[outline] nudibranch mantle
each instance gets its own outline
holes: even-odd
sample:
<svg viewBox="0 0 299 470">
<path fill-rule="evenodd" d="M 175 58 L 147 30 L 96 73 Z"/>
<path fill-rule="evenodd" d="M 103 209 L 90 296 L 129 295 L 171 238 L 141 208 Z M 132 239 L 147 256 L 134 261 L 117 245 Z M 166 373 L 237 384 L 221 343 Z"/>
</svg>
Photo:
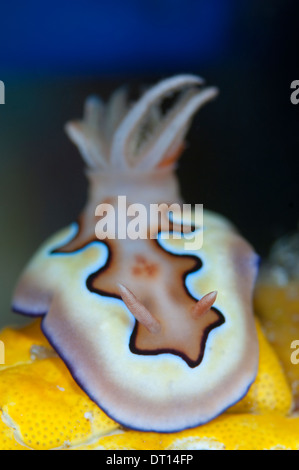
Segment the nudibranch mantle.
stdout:
<svg viewBox="0 0 299 470">
<path fill-rule="evenodd" d="M 182 225 L 193 225 L 194 234 L 204 231 L 204 244 L 196 249 L 186 250 L 186 235 L 174 237 L 181 229 L 174 217 L 171 223 L 172 237 L 163 237 L 163 221 L 170 219 L 166 208 L 158 221 L 139 220 L 144 237 L 135 239 L 105 233 L 100 240 L 94 232 L 99 218 L 97 207 L 103 203 L 115 208 L 118 195 L 126 196 L 128 205 L 141 204 L 149 210 L 151 204 L 183 204 L 174 170 L 193 114 L 218 93 L 214 87 L 203 87 L 202 79 L 192 75 L 180 75 L 165 80 L 148 90 L 135 105 L 128 110 L 126 93 L 123 88 L 115 92 L 106 107 L 99 98 L 92 97 L 86 100 L 84 120 L 68 123 L 66 130 L 72 141 L 78 146 L 87 165 L 87 174 L 90 184 L 88 201 L 77 222 L 57 233 L 42 245 L 22 275 L 14 293 L 13 310 L 33 316 L 43 316 L 42 329 L 52 345 L 65 362 L 78 384 L 108 415 L 126 427 L 143 431 L 172 432 L 200 425 L 212 419 L 243 397 L 256 377 L 258 362 L 258 345 L 252 310 L 252 293 L 257 271 L 257 257 L 252 248 L 226 219 L 209 211 L 204 212 L 203 226 L 196 227 L 194 213 Z M 163 116 L 159 103 L 172 93 L 179 94 L 174 105 Z M 157 234 L 154 238 L 149 237 L 149 232 Z"/>
</svg>

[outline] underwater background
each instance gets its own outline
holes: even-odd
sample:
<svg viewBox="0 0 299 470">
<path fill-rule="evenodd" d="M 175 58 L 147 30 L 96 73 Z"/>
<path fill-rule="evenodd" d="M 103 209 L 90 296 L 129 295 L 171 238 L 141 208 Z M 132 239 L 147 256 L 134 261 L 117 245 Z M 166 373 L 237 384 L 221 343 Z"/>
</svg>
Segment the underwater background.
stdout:
<svg viewBox="0 0 299 470">
<path fill-rule="evenodd" d="M 85 0 L 41 2 L 30 0 L 24 2 L 12 0 L 1 7 L 0 54 L 0 78 L 5 84 L 5 104 L 0 106 L 0 325 L 23 323 L 25 319 L 10 312 L 10 299 L 19 274 L 34 252 L 47 237 L 76 218 L 84 203 L 87 189 L 81 157 L 62 129 L 66 121 L 81 117 L 84 99 L 87 95 L 96 93 L 105 98 L 118 86 L 128 84 L 133 100 L 148 85 L 168 76 L 179 73 L 194 73 L 203 76 L 208 84 L 219 86 L 220 96 L 197 114 L 188 136 L 188 146 L 178 168 L 185 203 L 203 203 L 205 208 L 219 212 L 229 218 L 252 244 L 263 259 L 276 238 L 297 229 L 299 200 L 298 177 L 299 133 L 299 107 L 290 102 L 290 83 L 299 78 L 299 4 L 294 0 L 239 1 L 235 0 L 113 0 L 107 1 Z"/>
</svg>

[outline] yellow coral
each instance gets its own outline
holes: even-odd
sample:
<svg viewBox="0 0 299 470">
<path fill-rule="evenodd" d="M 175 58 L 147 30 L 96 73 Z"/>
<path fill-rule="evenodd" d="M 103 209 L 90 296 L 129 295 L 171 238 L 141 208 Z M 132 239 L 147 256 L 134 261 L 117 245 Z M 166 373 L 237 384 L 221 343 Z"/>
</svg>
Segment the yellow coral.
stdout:
<svg viewBox="0 0 299 470">
<path fill-rule="evenodd" d="M 286 415 L 291 411 L 292 405 L 292 395 L 290 387 L 288 384 L 279 361 L 271 346 L 266 339 L 262 331 L 260 324 L 256 321 L 259 342 L 260 354 L 258 373 L 255 381 L 244 398 L 228 411 L 235 413 L 252 413 L 256 414 L 277 413 L 282 415 Z"/>
<path fill-rule="evenodd" d="M 299 340 L 299 283 L 295 281 L 289 282 L 283 285 L 278 285 L 275 283 L 267 283 L 260 281 L 257 285 L 255 295 L 255 307 L 257 312 L 260 317 L 267 337 L 274 348 L 283 366 L 287 378 L 291 386 L 297 408 L 299 407 L 299 365 L 292 362 L 291 359 L 292 352 L 291 345 L 294 341 Z"/>
<path fill-rule="evenodd" d="M 257 449 L 284 448 L 299 449 L 299 418 L 288 416 L 291 406 L 291 392 L 276 356 L 271 347 L 264 337 L 259 324 L 257 324 L 260 348 L 260 364 L 256 380 L 245 397 L 228 411 L 209 423 L 193 429 L 171 434 L 147 433 L 125 430 L 103 413 L 86 395 L 74 381 L 61 359 L 57 357 L 40 330 L 40 322 L 36 321 L 27 327 L 18 329 L 7 328 L 1 334 L 0 339 L 5 345 L 6 360 L 4 365 L 0 367 L 0 407 L 1 411 L 0 430 L 0 449 L 140 449 Z"/>
<path fill-rule="evenodd" d="M 294 450 L 299 450 L 299 418 L 288 418 L 271 414 L 263 415 L 237 414 L 235 415 L 223 414 L 211 422 L 200 427 L 178 433 L 168 434 L 150 433 L 146 434 L 134 431 L 129 431 L 122 434 L 113 435 L 101 438 L 96 442 L 86 447 L 87 449 L 138 450 L 197 450 L 201 449 L 222 450 L 268 450 L 278 448 Z"/>
<path fill-rule="evenodd" d="M 60 358 L 54 357 L 52 349 L 39 330 L 39 325 L 35 322 L 30 326 L 19 330 L 7 329 L 2 333 L 1 338 L 5 345 L 6 355 L 8 363 L 0 368 L 0 406 L 2 413 L 2 421 L 13 431 L 17 441 L 28 447 L 36 449 L 47 449 L 72 446 L 117 429 L 118 425 L 104 414 L 86 395 L 73 380 L 68 370 Z M 38 359 L 38 350 L 35 345 L 42 346 L 42 359 Z M 0 442 L 0 448 L 6 447 L 6 442 Z M 15 363 L 11 362 L 14 357 Z"/>
</svg>

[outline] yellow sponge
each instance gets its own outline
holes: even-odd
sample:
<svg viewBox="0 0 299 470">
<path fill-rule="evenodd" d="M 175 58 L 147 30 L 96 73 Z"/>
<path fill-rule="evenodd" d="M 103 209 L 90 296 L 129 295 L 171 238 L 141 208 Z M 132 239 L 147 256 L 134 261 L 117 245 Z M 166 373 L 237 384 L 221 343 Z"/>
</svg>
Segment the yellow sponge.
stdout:
<svg viewBox="0 0 299 470">
<path fill-rule="evenodd" d="M 36 449 L 40 450 L 53 449 L 186 449 L 212 448 L 219 449 L 260 449 L 281 448 L 299 449 L 299 418 L 289 416 L 292 404 L 291 392 L 276 355 L 265 338 L 257 321 L 260 350 L 260 358 L 258 374 L 255 382 L 243 399 L 216 419 L 205 425 L 193 429 L 171 434 L 148 433 L 125 430 L 110 418 L 93 403 L 75 382 L 63 362 L 55 353 L 41 332 L 39 320 L 21 329 L 6 328 L 0 335 L 0 339 L 5 345 L 5 365 L 0 366 L 0 449 Z"/>
</svg>

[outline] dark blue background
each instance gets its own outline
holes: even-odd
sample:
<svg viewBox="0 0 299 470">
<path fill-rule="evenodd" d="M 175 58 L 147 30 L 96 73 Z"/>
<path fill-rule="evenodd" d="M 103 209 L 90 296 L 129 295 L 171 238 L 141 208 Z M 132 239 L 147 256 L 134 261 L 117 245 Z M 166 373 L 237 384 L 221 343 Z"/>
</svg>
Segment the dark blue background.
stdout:
<svg viewBox="0 0 299 470">
<path fill-rule="evenodd" d="M 70 2 L 54 0 L 47 2 L 29 0 L 25 2 L 10 1 L 1 6 L 1 29 L 0 33 L 1 47 L 0 58 L 2 72 L 62 74 L 111 73 L 122 74 L 130 72 L 148 73 L 153 71 L 192 66 L 196 63 L 223 60 L 231 53 L 235 38 L 233 32 L 238 16 L 238 0 L 211 0 L 207 1 L 189 0 L 111 0 L 107 1 L 85 0 L 74 0 Z"/>
<path fill-rule="evenodd" d="M 281 67 L 282 53 L 287 56 L 291 52 L 283 48 L 294 48 L 294 41 L 298 39 L 296 24 L 298 9 L 296 0 L 266 0 L 262 1 L 217 0 L 84 0 L 40 2 L 36 0 L 20 1 L 12 0 L 1 4 L 0 54 L 1 75 L 60 75 L 64 74 L 77 75 L 96 74 L 112 75 L 166 73 L 180 69 L 222 64 L 232 61 L 250 64 L 257 60 L 264 59 L 266 68 L 269 62 Z"/>
</svg>

